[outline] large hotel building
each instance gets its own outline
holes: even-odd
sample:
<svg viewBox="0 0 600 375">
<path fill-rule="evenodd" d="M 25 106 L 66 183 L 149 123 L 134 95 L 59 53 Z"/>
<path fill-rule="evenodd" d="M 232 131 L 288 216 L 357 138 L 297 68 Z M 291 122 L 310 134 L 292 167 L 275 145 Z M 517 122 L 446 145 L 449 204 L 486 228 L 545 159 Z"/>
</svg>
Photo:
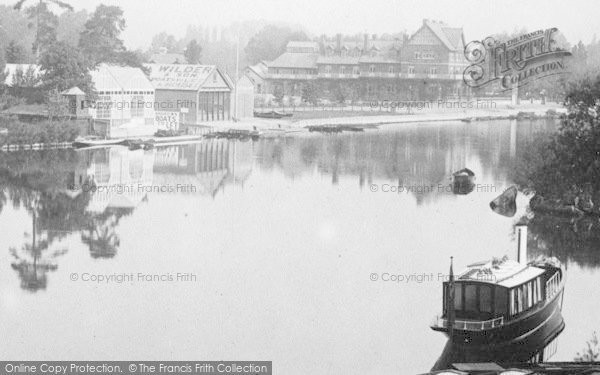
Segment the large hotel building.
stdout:
<svg viewBox="0 0 600 375">
<path fill-rule="evenodd" d="M 259 82 L 255 82 L 258 93 L 269 93 L 278 96 L 286 96 L 327 98 L 338 101 L 355 100 L 433 100 L 443 98 L 457 98 L 469 94 L 463 82 L 462 73 L 468 64 L 464 56 L 465 41 L 462 28 L 451 27 L 439 21 L 424 20 L 422 26 L 411 36 L 404 34 L 378 37 L 366 35 L 356 38 L 344 38 L 340 35 L 333 39 L 322 38 L 318 41 L 292 41 L 287 44 L 286 51 L 274 60 L 245 69 L 252 78 L 262 76 Z"/>
</svg>

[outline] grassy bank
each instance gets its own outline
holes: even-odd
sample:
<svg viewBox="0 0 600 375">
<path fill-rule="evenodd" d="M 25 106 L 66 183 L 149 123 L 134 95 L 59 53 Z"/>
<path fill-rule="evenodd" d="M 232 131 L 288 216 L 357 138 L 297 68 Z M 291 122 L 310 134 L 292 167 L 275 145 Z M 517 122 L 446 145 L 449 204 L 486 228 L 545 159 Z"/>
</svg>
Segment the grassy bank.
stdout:
<svg viewBox="0 0 600 375">
<path fill-rule="evenodd" d="M 33 123 L 29 123 L 7 118 L 0 118 L 0 128 L 7 129 L 0 134 L 0 146 L 9 145 L 50 144 L 60 142 L 71 142 L 75 140 L 79 134 L 79 129 L 77 124 L 73 121 L 45 121 Z"/>
</svg>

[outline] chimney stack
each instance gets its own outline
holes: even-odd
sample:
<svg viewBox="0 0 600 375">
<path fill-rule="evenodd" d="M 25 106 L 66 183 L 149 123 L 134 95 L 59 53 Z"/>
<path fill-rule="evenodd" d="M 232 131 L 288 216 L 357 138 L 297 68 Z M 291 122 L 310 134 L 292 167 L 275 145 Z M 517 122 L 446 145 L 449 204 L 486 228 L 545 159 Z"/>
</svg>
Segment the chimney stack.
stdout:
<svg viewBox="0 0 600 375">
<path fill-rule="evenodd" d="M 527 265 L 527 238 L 528 230 L 526 224 L 520 223 L 516 225 L 517 237 L 517 261 L 522 265 Z"/>
</svg>

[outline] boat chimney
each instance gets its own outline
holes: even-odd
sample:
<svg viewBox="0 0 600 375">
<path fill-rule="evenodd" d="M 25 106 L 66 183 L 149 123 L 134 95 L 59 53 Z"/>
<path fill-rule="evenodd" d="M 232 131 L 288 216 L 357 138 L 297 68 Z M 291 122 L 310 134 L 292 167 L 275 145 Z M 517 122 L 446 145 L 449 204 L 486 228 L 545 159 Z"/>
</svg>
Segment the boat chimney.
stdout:
<svg viewBox="0 0 600 375">
<path fill-rule="evenodd" d="M 518 250 L 517 256 L 517 260 L 520 264 L 525 265 L 527 264 L 527 236 L 528 232 L 527 225 L 523 223 L 516 224 L 517 238 L 517 247 L 518 245 L 517 252 Z"/>
</svg>

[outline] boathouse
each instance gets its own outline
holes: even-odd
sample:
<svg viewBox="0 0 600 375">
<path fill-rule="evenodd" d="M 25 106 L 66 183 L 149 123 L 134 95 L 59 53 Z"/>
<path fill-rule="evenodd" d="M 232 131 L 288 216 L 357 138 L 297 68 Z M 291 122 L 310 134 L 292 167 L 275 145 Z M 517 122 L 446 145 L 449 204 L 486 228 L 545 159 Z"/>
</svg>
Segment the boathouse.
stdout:
<svg viewBox="0 0 600 375">
<path fill-rule="evenodd" d="M 164 113 L 170 113 L 178 117 L 181 124 L 197 124 L 205 122 L 231 120 L 231 95 L 233 88 L 233 84 L 226 74 L 213 65 L 158 64 L 146 64 L 145 66 L 149 71 L 149 77 L 156 93 L 155 110 Z"/>
<path fill-rule="evenodd" d="M 100 64 L 95 70 L 90 72 L 97 95 L 97 99 L 90 109 L 90 114 L 94 121 L 94 132 L 99 135 L 112 138 L 154 135 L 156 131 L 154 107 L 155 95 L 153 86 L 140 68 L 128 67 Z"/>
</svg>

